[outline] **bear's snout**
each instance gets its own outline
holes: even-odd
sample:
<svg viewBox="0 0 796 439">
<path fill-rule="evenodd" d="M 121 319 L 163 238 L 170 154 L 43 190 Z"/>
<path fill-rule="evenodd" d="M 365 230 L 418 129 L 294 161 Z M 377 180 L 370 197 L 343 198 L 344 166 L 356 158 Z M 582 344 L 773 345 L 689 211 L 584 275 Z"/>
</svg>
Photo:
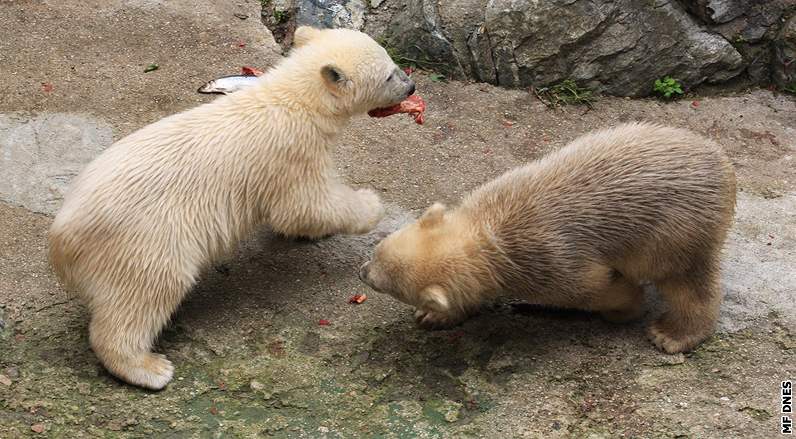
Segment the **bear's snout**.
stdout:
<svg viewBox="0 0 796 439">
<path fill-rule="evenodd" d="M 414 81 L 410 80 L 409 83 L 409 87 L 407 97 L 413 95 L 416 89 L 416 87 Z"/>
<path fill-rule="evenodd" d="M 368 282 L 367 280 L 370 267 L 370 262 L 366 262 L 360 267 L 359 274 L 359 279 L 363 282 L 367 284 Z"/>
</svg>

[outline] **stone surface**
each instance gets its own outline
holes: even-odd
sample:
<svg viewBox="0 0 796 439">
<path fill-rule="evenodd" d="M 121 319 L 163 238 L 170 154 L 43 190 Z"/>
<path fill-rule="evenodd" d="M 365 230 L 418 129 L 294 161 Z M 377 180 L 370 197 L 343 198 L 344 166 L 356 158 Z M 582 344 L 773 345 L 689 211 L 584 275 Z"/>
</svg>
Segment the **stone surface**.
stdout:
<svg viewBox="0 0 796 439">
<path fill-rule="evenodd" d="M 680 0 L 687 10 L 712 31 L 717 33 L 733 44 L 742 56 L 745 69 L 745 79 L 753 83 L 767 84 L 772 80 L 771 75 L 778 67 L 777 60 L 773 53 L 773 47 L 782 24 L 788 16 L 796 12 L 796 0 Z"/>
<path fill-rule="evenodd" d="M 33 211 L 43 213 L 54 213 L 60 205 L 69 181 L 93 158 L 113 142 L 112 130 L 108 123 L 89 116 L 61 113 L 51 113 L 31 116 L 0 114 L 0 195 L 0 199 L 16 204 L 24 206 Z"/>
<path fill-rule="evenodd" d="M 728 42 L 696 27 L 689 17 L 667 2 L 653 9 L 634 1 L 605 3 L 560 1 L 542 2 L 496 0 L 487 5 L 485 27 L 498 74 L 496 83 L 511 86 L 550 85 L 569 78 L 610 94 L 635 96 L 649 94 L 654 80 L 665 75 L 675 76 L 688 88 L 706 81 L 715 82 L 729 79 L 740 71 L 741 57 Z"/>
<path fill-rule="evenodd" d="M 749 7 L 750 3 L 760 3 L 762 2 L 750 2 L 743 0 L 681 0 L 691 11 L 699 16 L 704 20 L 716 23 L 725 23 L 741 16 Z M 770 3 L 766 1 L 762 3 Z"/>
<path fill-rule="evenodd" d="M 545 86 L 571 79 L 604 93 L 626 96 L 643 96 L 651 93 L 653 81 L 665 75 L 673 75 L 687 87 L 727 82 L 769 84 L 772 70 L 772 44 L 784 18 L 796 10 L 796 0 L 676 0 L 656 2 L 655 7 L 633 0 L 602 0 L 587 2 L 556 0 L 542 2 L 526 0 L 385 0 L 367 3 L 362 0 L 278 0 L 263 8 L 263 19 L 285 50 L 290 45 L 291 33 L 296 25 L 311 25 L 319 27 L 346 27 L 366 31 L 384 42 L 399 62 L 459 77 L 510 87 Z"/>
<path fill-rule="evenodd" d="M 296 26 L 307 25 L 319 28 L 345 28 L 361 30 L 364 26 L 367 10 L 371 7 L 377 7 L 380 2 L 373 5 L 360 0 L 276 0 L 263 3 L 261 15 L 264 24 L 269 28 L 275 39 L 282 47 L 285 54 L 292 44 L 292 34 Z"/>
<path fill-rule="evenodd" d="M 741 55 L 724 39 L 703 29 L 676 4 L 664 2 L 655 8 L 633 1 L 574 2 L 567 0 L 541 2 L 524 0 L 466 0 L 462 2 L 443 2 L 432 0 L 405 0 L 393 4 L 392 19 L 384 28 L 383 34 L 388 42 L 422 66 L 503 86 L 518 87 L 551 85 L 566 79 L 573 79 L 597 90 L 616 95 L 637 96 L 650 94 L 655 79 L 665 75 L 674 75 L 688 87 L 727 80 L 737 75 L 743 67 Z"/>
<path fill-rule="evenodd" d="M 360 0 L 297 0 L 294 8 L 296 8 L 296 19 L 298 25 L 312 25 L 317 27 L 332 28 L 341 28 L 362 29 L 364 22 L 367 5 Z"/>
<path fill-rule="evenodd" d="M 760 41 L 768 33 L 775 34 L 777 27 L 777 22 L 788 8 L 796 7 L 796 0 L 758 0 L 754 1 L 744 0 L 679 0 L 687 9 L 702 21 L 731 41 L 746 42 L 754 43 Z"/>
<path fill-rule="evenodd" d="M 784 25 L 774 44 L 774 53 L 773 76 L 774 81 L 779 87 L 790 89 L 791 93 L 796 93 L 796 16 L 789 19 Z"/>
</svg>

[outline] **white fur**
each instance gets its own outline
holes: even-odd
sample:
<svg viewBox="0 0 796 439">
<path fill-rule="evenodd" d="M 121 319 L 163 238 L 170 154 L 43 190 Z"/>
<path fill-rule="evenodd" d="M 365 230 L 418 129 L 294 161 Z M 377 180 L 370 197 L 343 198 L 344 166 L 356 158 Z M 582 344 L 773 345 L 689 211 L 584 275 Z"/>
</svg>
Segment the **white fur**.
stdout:
<svg viewBox="0 0 796 439">
<path fill-rule="evenodd" d="M 370 190 L 349 188 L 335 178 L 330 153 L 334 140 L 352 116 L 376 108 L 395 104 L 406 97 L 411 81 L 393 72 L 399 70 L 381 47 L 361 32 L 300 28 L 297 32 L 298 47 L 283 62 L 260 79 L 259 84 L 185 112 L 162 119 L 118 141 L 97 158 L 76 178 L 50 230 L 50 259 L 58 275 L 71 288 L 78 291 L 91 310 L 90 337 L 92 348 L 111 373 L 130 383 L 154 389 L 163 388 L 171 378 L 173 367 L 166 358 L 149 352 L 156 337 L 204 268 L 212 261 L 235 246 L 238 241 L 266 223 L 281 234 L 316 238 L 337 233 L 365 233 L 372 229 L 385 214 L 377 195 Z"/>
</svg>

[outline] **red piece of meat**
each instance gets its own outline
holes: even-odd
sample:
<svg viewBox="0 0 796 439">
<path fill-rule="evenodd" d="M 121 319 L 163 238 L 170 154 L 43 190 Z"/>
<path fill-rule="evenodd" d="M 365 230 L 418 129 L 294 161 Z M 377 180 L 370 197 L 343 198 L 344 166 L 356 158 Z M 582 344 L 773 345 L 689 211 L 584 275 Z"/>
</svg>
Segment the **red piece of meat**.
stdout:
<svg viewBox="0 0 796 439">
<path fill-rule="evenodd" d="M 414 118 L 415 122 L 422 125 L 424 122 L 424 112 L 426 108 L 425 103 L 419 95 L 410 95 L 409 97 L 400 103 L 391 107 L 375 109 L 368 112 L 368 115 L 372 117 L 386 117 L 394 114 L 407 113 Z"/>
<path fill-rule="evenodd" d="M 367 300 L 367 295 L 365 294 L 355 294 L 349 298 L 348 303 L 353 304 L 360 304 Z"/>
<path fill-rule="evenodd" d="M 260 76 L 264 74 L 264 72 L 254 67 L 247 66 L 243 66 L 241 69 L 241 74 L 245 76 Z"/>
</svg>

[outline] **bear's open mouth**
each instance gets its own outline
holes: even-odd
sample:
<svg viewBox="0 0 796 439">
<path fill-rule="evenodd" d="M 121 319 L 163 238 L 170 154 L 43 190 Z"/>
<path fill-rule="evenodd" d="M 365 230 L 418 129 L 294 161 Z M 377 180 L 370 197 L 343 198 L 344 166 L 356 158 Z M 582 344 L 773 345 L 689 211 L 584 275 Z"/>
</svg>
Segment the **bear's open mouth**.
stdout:
<svg viewBox="0 0 796 439">
<path fill-rule="evenodd" d="M 413 94 L 398 104 L 390 107 L 374 109 L 369 111 L 368 115 L 372 117 L 386 117 L 394 114 L 405 113 L 410 114 L 414 119 L 417 124 L 424 124 L 424 112 L 426 108 L 425 102 L 418 95 Z"/>
</svg>

